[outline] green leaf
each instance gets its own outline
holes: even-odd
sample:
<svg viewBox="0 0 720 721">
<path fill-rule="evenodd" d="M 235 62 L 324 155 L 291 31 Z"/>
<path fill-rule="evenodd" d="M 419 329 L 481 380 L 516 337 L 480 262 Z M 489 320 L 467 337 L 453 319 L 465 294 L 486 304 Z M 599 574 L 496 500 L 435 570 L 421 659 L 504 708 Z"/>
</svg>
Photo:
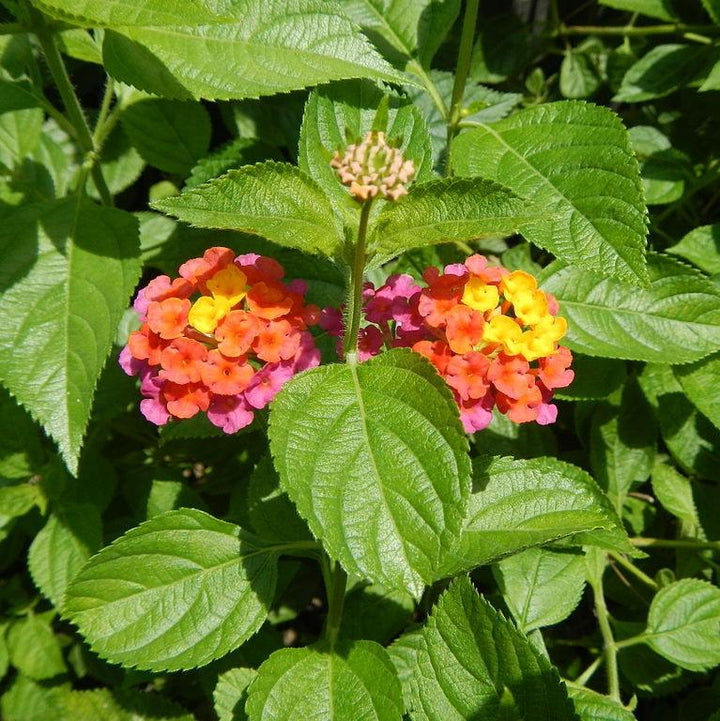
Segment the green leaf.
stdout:
<svg viewBox="0 0 720 721">
<path fill-rule="evenodd" d="M 62 693 L 62 689 L 57 687 L 46 688 L 26 676 L 18 675 L 13 682 L 9 689 L 4 692 L 0 698 L 0 708 L 4 721 L 46 721 L 56 714 L 59 694 Z"/>
<path fill-rule="evenodd" d="M 586 355 L 664 363 L 668 361 L 679 364 L 698 360 L 720 348 L 720 288 L 697 271 L 667 256 L 652 253 L 648 258 L 650 285 L 642 289 L 580 269 L 556 263 L 549 265 L 539 280 L 543 289 L 555 295 L 560 305 L 560 314 L 568 319 L 568 333 L 562 343 Z"/>
<path fill-rule="evenodd" d="M 652 471 L 651 478 L 653 493 L 667 511 L 678 518 L 682 523 L 682 536 L 697 536 L 699 531 L 703 535 L 693 495 L 692 485 L 689 479 L 680 474 L 673 466 L 661 459 L 657 459 Z"/>
<path fill-rule="evenodd" d="M 360 585 L 351 590 L 345 597 L 340 635 L 346 638 L 357 640 L 368 639 L 385 645 L 398 635 L 410 621 L 416 606 L 411 596 L 404 591 L 387 589 L 379 585 Z"/>
<path fill-rule="evenodd" d="M 41 139 L 44 114 L 40 108 L 30 108 L 2 113 L 0 117 L 0 168 L 3 164 L 7 169 L 13 169 L 21 166 L 26 158 L 36 150 Z"/>
<path fill-rule="evenodd" d="M 565 98 L 574 99 L 581 99 L 590 97 L 601 85 L 601 79 L 589 55 L 577 49 L 567 49 L 560 68 L 559 88 L 561 93 Z"/>
<path fill-rule="evenodd" d="M 89 504 L 77 504 L 62 507 L 52 513 L 43 529 L 35 536 L 28 553 L 28 568 L 35 584 L 56 608 L 60 608 L 68 585 L 79 572 L 90 556 L 100 548 L 102 540 L 101 518 L 97 507 Z"/>
<path fill-rule="evenodd" d="M 613 502 L 620 516 L 626 496 L 634 486 L 643 483 L 648 479 L 654 462 L 658 431 L 652 410 L 635 381 L 631 380 L 624 386 L 620 404 L 616 407 L 610 404 L 600 405 L 593 415 L 590 432 L 590 462 L 594 477 Z"/>
<path fill-rule="evenodd" d="M 166 100 L 155 98 L 140 101 L 132 104 L 122 112 L 121 119 L 123 127 L 136 149 L 147 163 L 166 172 L 185 176 L 207 152 L 210 143 L 211 127 L 209 115 L 205 108 L 199 103 Z"/>
<path fill-rule="evenodd" d="M 625 381 L 627 373 L 625 362 L 613 359 L 597 358 L 576 353 L 573 354 L 572 368 L 575 373 L 575 377 L 570 387 L 559 389 L 553 397 L 565 400 L 603 400 L 621 387 Z"/>
<path fill-rule="evenodd" d="M 378 38 L 378 46 L 385 50 L 385 56 L 403 70 L 412 59 L 417 58 L 423 68 L 429 68 L 431 61 L 456 19 L 462 4 L 457 0 L 342 0 L 341 5 L 350 18 L 364 29 L 371 39 Z"/>
<path fill-rule="evenodd" d="M 0 228 L 0 246 L 4 260 L 0 281 L 0 317 L 4 330 L 0 344 L 0 373 L 7 388 L 56 441 L 70 470 L 75 472 L 85 430 L 90 413 L 95 385 L 112 346 L 116 329 L 139 276 L 137 223 L 130 214 L 72 198 L 52 204 L 30 205 L 7 214 Z"/>
<path fill-rule="evenodd" d="M 502 560 L 494 567 L 493 571 L 505 601 L 519 629 L 527 634 L 534 629 L 559 624 L 574 611 L 581 599 L 585 585 L 585 560 L 583 554 L 563 553 L 541 548 L 532 548 Z"/>
<path fill-rule="evenodd" d="M 457 579 L 437 602 L 423 628 L 402 637 L 389 649 L 402 682 L 405 701 L 412 721 L 466 721 L 470 719 L 522 719 L 526 721 L 576 721 L 564 684 L 560 682 L 557 672 L 517 629 L 476 592 L 468 578 Z"/>
<path fill-rule="evenodd" d="M 343 721 L 347 719 L 372 719 L 378 721 L 401 721 L 403 710 L 401 689 L 387 651 L 372 641 L 349 642 L 340 640 L 330 649 L 324 644 L 299 648 L 286 648 L 275 652 L 260 666 L 257 677 L 250 687 L 246 707 L 249 721 L 300 721 L 311 718 L 315 721 Z"/>
<path fill-rule="evenodd" d="M 680 467 L 689 474 L 720 481 L 720 432 L 705 416 L 698 412 L 685 395 L 670 366 L 649 364 L 639 377 L 642 389 L 653 406 L 659 422 L 662 437 L 670 452 Z"/>
<path fill-rule="evenodd" d="M 675 375 L 687 396 L 699 411 L 713 423 L 720 430 L 720 352 L 692 364 L 674 368 Z"/>
<path fill-rule="evenodd" d="M 249 668 L 234 668 L 222 673 L 219 677 L 213 693 L 214 709 L 220 721 L 247 721 L 248 717 L 245 710 L 248 688 L 257 675 L 257 670 Z"/>
<path fill-rule="evenodd" d="M 32 86 L 28 81 L 24 80 L 12 81 L 0 77 L 0 114 L 12 111 L 40 107 L 41 103 Z"/>
<path fill-rule="evenodd" d="M 292 165 L 272 161 L 229 171 L 225 176 L 185 191 L 181 195 L 166 198 L 152 204 L 154 208 L 178 218 L 195 226 L 236 230 L 261 236 L 281 245 L 311 253 L 332 256 L 337 253 L 342 241 L 342 235 L 336 224 L 330 204 L 320 188 L 312 179 Z"/>
<path fill-rule="evenodd" d="M 666 252 L 678 255 L 692 263 L 705 272 L 711 275 L 720 273 L 720 224 L 700 226 L 686 234 L 677 244 L 666 249 Z"/>
<path fill-rule="evenodd" d="M 703 6 L 715 24 L 720 25 L 720 2 L 717 0 L 701 0 Z"/>
<path fill-rule="evenodd" d="M 720 589 L 707 582 L 695 579 L 683 579 L 661 589 L 651 603 L 645 635 L 647 644 L 657 653 L 681 667 L 693 671 L 704 671 L 720 664 L 720 636 L 717 631 L 720 620 Z"/>
<path fill-rule="evenodd" d="M 6 640 L 6 633 L 7 625 L 3 623 L 0 627 L 0 681 L 3 680 L 9 668 L 10 659 L 9 656 L 9 651 Z"/>
<path fill-rule="evenodd" d="M 588 689 L 569 686 L 568 693 L 573 702 L 577 714 L 582 721 L 635 721 L 635 716 L 620 704 L 609 697 Z"/>
<path fill-rule="evenodd" d="M 281 160 L 281 155 L 273 147 L 253 138 L 239 137 L 208 156 L 200 160 L 193 168 L 190 175 L 185 184 L 186 188 L 197 186 L 222 175 L 232 168 L 237 168 L 244 165 L 253 164 L 269 159 Z"/>
<path fill-rule="evenodd" d="M 49 623 L 34 615 L 30 615 L 24 619 L 13 623 L 7 635 L 7 641 L 11 664 L 21 673 L 35 680 L 49 679 L 66 672 L 66 666 L 58 639 L 55 635 Z"/>
<path fill-rule="evenodd" d="M 138 179 L 145 166 L 145 162 L 130 140 L 122 125 L 116 125 L 102 148 L 101 165 L 104 179 L 112 195 L 116 195 L 128 188 Z M 88 180 L 88 191 L 93 198 L 99 200 L 100 196 L 94 184 L 92 176 Z"/>
<path fill-rule="evenodd" d="M 316 181 L 347 221 L 356 225 L 358 216 L 358 204 L 350 195 L 346 186 L 342 185 L 335 170 L 329 166 L 335 151 L 341 151 L 351 143 L 361 139 L 372 128 L 378 107 L 385 97 L 389 104 L 386 137 L 403 152 L 403 157 L 414 162 L 416 170 L 414 183 L 432 178 L 432 160 L 428 132 L 420 113 L 407 101 L 392 95 L 388 96 L 375 84 L 366 80 L 354 80 L 314 90 L 310 95 L 305 107 L 300 136 L 298 154 L 299 167 Z"/>
<path fill-rule="evenodd" d="M 460 134 L 453 144 L 452 166 L 459 176 L 479 176 L 500 182 L 544 211 L 537 220 L 525 224 L 521 230 L 529 241 L 582 268 L 639 285 L 646 283 L 645 256 L 646 213 L 637 162 L 631 150 L 626 130 L 617 116 L 606 108 L 575 101 L 564 101 L 525 109 L 504 120 Z"/>
<path fill-rule="evenodd" d="M 25 515 L 35 506 L 43 507 L 45 503 L 43 495 L 39 487 L 35 484 L 25 483 L 14 485 L 0 486 L 0 526 L 3 526 L 8 520 Z"/>
<path fill-rule="evenodd" d="M 75 59 L 100 65 L 102 65 L 101 35 L 99 35 L 97 42 L 90 31 L 79 28 L 74 28 L 58 32 L 56 36 L 60 50 L 67 55 Z"/>
<path fill-rule="evenodd" d="M 363 364 L 329 365 L 308 371 L 290 381 L 273 402 L 270 419 L 271 451 L 283 485 L 315 536 L 321 539 L 328 553 L 350 572 L 394 589 L 405 589 L 418 597 L 426 584 L 436 579 L 442 555 L 446 552 L 459 532 L 470 487 L 466 437 L 460 425 L 457 408 L 446 385 L 424 358 L 403 348 L 385 353 Z"/>
<path fill-rule="evenodd" d="M 472 443 L 477 455 L 496 455 L 511 456 L 515 458 L 532 458 L 540 456 L 556 456 L 558 452 L 558 444 L 554 433 L 549 426 L 543 426 L 533 423 L 515 423 L 495 409 L 491 423 L 482 433 L 476 433 L 472 438 Z"/>
<path fill-rule="evenodd" d="M 125 689 L 114 689 L 103 688 L 86 691 L 64 691 L 58 694 L 57 703 L 57 721 L 119 721 L 194 721 L 194 716 L 178 705 L 159 694 Z"/>
<path fill-rule="evenodd" d="M 494 182 L 475 179 L 439 179 L 412 187 L 408 196 L 397 202 L 387 203 L 379 215 L 370 235 L 369 250 L 375 252 L 384 260 L 394 257 L 407 250 L 433 244 L 455 241 L 467 241 L 490 236 L 511 235 L 531 219 L 537 217 L 542 212 L 504 187 Z"/>
<path fill-rule="evenodd" d="M 637 12 L 643 15 L 669 21 L 677 20 L 677 16 L 673 10 L 671 0 L 599 0 L 600 4 L 620 10 L 624 10 L 630 12 Z"/>
<path fill-rule="evenodd" d="M 640 102 L 665 96 L 695 81 L 706 67 L 711 58 L 712 52 L 702 45 L 665 44 L 655 47 L 629 68 L 623 79 L 619 90 L 613 99 L 614 102 Z"/>
<path fill-rule="evenodd" d="M 507 13 L 484 19 L 480 24 L 478 36 L 474 46 L 471 59 L 470 78 L 479 82 L 492 84 L 501 83 L 509 78 L 520 74 L 531 60 L 538 46 L 530 30 L 530 26 L 507 7 Z"/>
<path fill-rule="evenodd" d="M 336 3 L 322 0 L 237 0 L 214 12 L 208 7 L 198 8 L 201 18 L 193 22 L 182 12 L 182 20 L 171 25 L 156 24 L 146 19 L 139 24 L 108 23 L 103 49 L 106 70 L 117 79 L 154 94 L 177 99 L 204 98 L 217 100 L 258 97 L 348 78 L 363 77 L 402 84 L 408 77 L 395 70 L 379 55 Z M 96 26 L 105 13 L 105 2 L 98 12 L 85 12 L 85 22 Z"/>
<path fill-rule="evenodd" d="M 499 457 L 480 457 L 473 461 L 474 488 L 470 498 L 461 538 L 448 562 L 448 575 L 489 563 L 534 546 L 539 546 L 564 538 L 572 537 L 578 545 L 610 542 L 611 547 L 629 548 L 628 541 L 610 501 L 586 472 L 575 466 L 550 458 L 521 460 Z M 595 537 L 597 530 L 609 532 Z"/>
<path fill-rule="evenodd" d="M 262 625 L 273 598 L 277 573 L 274 549 L 261 547 L 238 527 L 193 509 L 181 509 L 160 515 L 132 529 L 92 558 L 69 587 L 64 611 L 100 656 L 114 662 L 152 670 L 175 670 L 202 665 L 235 649 Z"/>
</svg>

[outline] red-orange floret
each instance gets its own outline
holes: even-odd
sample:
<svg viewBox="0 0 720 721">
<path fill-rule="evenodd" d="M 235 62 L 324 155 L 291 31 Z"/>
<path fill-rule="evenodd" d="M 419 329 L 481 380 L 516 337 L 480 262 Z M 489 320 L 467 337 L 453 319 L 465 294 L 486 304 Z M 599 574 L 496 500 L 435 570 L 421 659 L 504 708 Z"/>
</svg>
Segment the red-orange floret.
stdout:
<svg viewBox="0 0 720 721">
<path fill-rule="evenodd" d="M 162 378 L 177 384 L 194 383 L 201 381 L 201 367 L 208 354 L 207 348 L 203 344 L 188 338 L 177 338 L 162 352 L 161 359 L 162 369 L 159 374 Z"/>
<path fill-rule="evenodd" d="M 268 320 L 274 320 L 288 314 L 292 309 L 294 304 L 292 296 L 288 294 L 285 287 L 282 283 L 274 281 L 261 281 L 254 284 L 247 294 L 246 298 L 248 309 L 258 317 Z"/>
<path fill-rule="evenodd" d="M 168 412 L 178 418 L 191 418 L 199 412 L 208 410 L 210 399 L 209 390 L 201 383 L 176 384 L 167 380 L 162 387 L 161 393 L 166 403 Z"/>
<path fill-rule="evenodd" d="M 253 349 L 261 360 L 273 363 L 292 358 L 297 352 L 300 345 L 301 336 L 297 329 L 287 320 L 270 321 L 259 332 L 253 344 Z"/>
<path fill-rule="evenodd" d="M 234 253 L 231 249 L 223 247 L 213 247 L 206 250 L 201 258 L 191 259 L 179 267 L 179 272 L 181 276 L 199 288 L 203 293 L 207 293 L 206 281 L 213 277 L 216 273 L 223 269 L 232 263 L 234 259 Z"/>
<path fill-rule="evenodd" d="M 246 389 L 254 376 L 254 370 L 247 362 L 245 357 L 235 357 L 231 358 L 225 357 L 217 348 L 208 352 L 206 362 L 201 365 L 200 369 L 202 381 L 212 393 L 219 395 L 235 395 Z"/>
<path fill-rule="evenodd" d="M 539 388 L 535 385 L 533 376 L 525 376 L 525 387 L 523 391 L 517 398 L 513 398 L 501 392 L 496 393 L 496 401 L 498 409 L 514 422 L 521 423 L 533 421 L 537 419 L 540 405 L 542 402 L 542 394 Z"/>
<path fill-rule="evenodd" d="M 452 352 L 448 345 L 441 341 L 433 341 L 424 340 L 416 342 L 412 347 L 412 350 L 419 353 L 428 359 L 435 367 L 441 375 L 445 373 L 449 362 L 452 357 Z"/>
<path fill-rule="evenodd" d="M 168 341 L 163 340 L 158 334 L 152 332 L 146 322 L 139 330 L 131 333 L 128 339 L 128 347 L 133 358 L 140 360 L 146 360 L 150 366 L 160 365 L 162 352 L 168 344 Z"/>
<path fill-rule="evenodd" d="M 482 352 L 472 351 L 462 355 L 455 355 L 448 362 L 444 375 L 447 384 L 455 390 L 463 400 L 479 399 L 485 396 L 490 387 L 486 377 L 490 362 Z"/>
<path fill-rule="evenodd" d="M 147 313 L 147 322 L 151 330 L 164 339 L 169 340 L 180 337 L 183 333 L 188 323 L 188 315 L 191 305 L 190 299 L 180 298 L 171 297 L 161 301 L 150 302 Z"/>
<path fill-rule="evenodd" d="M 482 343 L 485 321 L 483 313 L 472 309 L 464 305 L 459 304 L 451 308 L 446 317 L 446 337 L 453 352 L 460 354 L 468 353 L 476 346 Z"/>
<path fill-rule="evenodd" d="M 218 349 L 226 356 L 233 357 L 243 355 L 249 351 L 257 335 L 263 327 L 261 322 L 256 316 L 241 310 L 233 310 L 220 323 L 215 332 L 215 337 L 218 341 Z"/>
<path fill-rule="evenodd" d="M 540 358 L 538 362 L 539 368 L 536 372 L 539 379 L 548 389 L 563 388 L 568 386 L 574 378 L 574 371 L 570 370 L 569 367 L 572 361 L 572 354 L 568 348 L 560 346 L 554 354 L 544 358 Z"/>
<path fill-rule="evenodd" d="M 418 302 L 418 311 L 430 328 L 440 329 L 445 327 L 448 313 L 460 302 L 467 276 L 441 275 L 426 272 L 424 276 L 429 285 L 421 292 Z"/>
<path fill-rule="evenodd" d="M 534 385 L 534 377 L 529 375 L 530 367 L 528 362 L 520 355 L 512 356 L 500 353 L 491 363 L 487 373 L 487 378 L 495 387 L 499 391 L 510 398 L 520 399 L 527 391 L 528 384 Z"/>
</svg>

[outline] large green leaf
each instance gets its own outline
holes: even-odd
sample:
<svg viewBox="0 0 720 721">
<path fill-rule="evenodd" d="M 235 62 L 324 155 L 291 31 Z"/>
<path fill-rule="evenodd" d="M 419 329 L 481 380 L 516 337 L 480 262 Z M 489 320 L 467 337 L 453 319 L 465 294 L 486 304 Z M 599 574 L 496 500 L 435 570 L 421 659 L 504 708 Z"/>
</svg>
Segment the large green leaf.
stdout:
<svg viewBox="0 0 720 721">
<path fill-rule="evenodd" d="M 676 244 L 666 249 L 666 252 L 681 256 L 695 265 L 702 270 L 711 275 L 720 273 L 720 223 L 696 228 L 687 234 Z"/>
<path fill-rule="evenodd" d="M 369 249 L 377 253 L 384 261 L 413 248 L 450 241 L 468 241 L 485 237 L 511 235 L 531 219 L 538 217 L 542 212 L 504 187 L 491 181 L 458 178 L 437 180 L 414 186 L 408 196 L 395 203 L 387 203 L 378 217 L 369 240 Z"/>
<path fill-rule="evenodd" d="M 91 408 L 94 388 L 112 345 L 117 327 L 140 272 L 137 223 L 131 215 L 118 210 L 99 207 L 89 202 L 70 199 L 52 204 L 26 206 L 4 216 L 0 232 L 0 245 L 3 261 L 0 277 L 0 318 L 4 331 L 0 340 L 0 375 L 9 390 L 45 428 L 57 443 L 69 468 L 74 472 Z"/>
<path fill-rule="evenodd" d="M 562 341 L 572 349 L 588 355 L 663 363 L 670 361 L 680 364 L 697 360 L 720 348 L 720 288 L 697 271 L 667 256 L 652 253 L 648 258 L 649 288 L 638 288 L 573 267 L 551 264 L 539 278 L 543 289 L 554 294 L 559 301 L 561 314 L 568 319 L 568 334 Z"/>
<path fill-rule="evenodd" d="M 155 693 L 137 690 L 100 688 L 92 690 L 79 691 L 62 689 L 55 698 L 56 707 L 54 721 L 131 721 L 194 721 L 195 717 L 180 706 L 172 702 L 168 698 Z"/>
<path fill-rule="evenodd" d="M 154 208 L 199 227 L 237 230 L 261 236 L 281 245 L 301 250 L 308 253 L 319 253 L 329 256 L 336 254 L 342 242 L 342 235 L 336 224 L 330 204 L 320 188 L 309 176 L 290 164 L 268 162 L 229 171 L 226 175 L 199 186 L 191 188 L 178 196 L 173 196 L 152 203 Z"/>
<path fill-rule="evenodd" d="M 572 705 L 556 671 L 545 656 L 541 655 L 519 631 L 475 591 L 468 578 L 461 578 L 454 582 L 435 605 L 423 628 L 401 637 L 389 650 L 398 670 L 407 708 L 412 721 L 467 721 L 471 719 L 522 719 L 526 721 L 575 721 Z"/>
<path fill-rule="evenodd" d="M 274 592 L 277 573 L 275 552 L 272 547 L 262 547 L 236 526 L 216 519 L 199 510 L 181 509 L 160 515 L 132 529 L 92 558 L 69 587 L 63 612 L 77 625 L 96 653 L 117 663 L 155 670 L 175 670 L 202 665 L 231 651 L 253 634 L 265 620 Z"/>
<path fill-rule="evenodd" d="M 56 608 L 60 608 L 68 585 L 81 569 L 90 556 L 100 548 L 102 537 L 101 519 L 97 507 L 90 504 L 76 504 L 62 507 L 51 514 L 45 526 L 35 537 L 30 547 L 28 557 L 28 568 L 35 584 Z"/>
<path fill-rule="evenodd" d="M 424 586 L 437 578 L 441 559 L 459 532 L 470 487 L 466 437 L 460 426 L 457 409 L 447 387 L 424 357 L 400 348 L 358 365 L 328 365 L 307 372 L 290 381 L 273 403 L 270 420 L 271 449 L 282 484 L 317 538 L 321 539 L 327 551 L 350 572 L 392 588 L 404 588 L 418 597 Z"/>
<path fill-rule="evenodd" d="M 526 633 L 534 629 L 557 624 L 569 616 L 579 603 L 585 586 L 585 557 L 580 553 L 563 553 L 541 548 L 531 548 L 502 560 L 493 569 L 505 601 L 520 630 Z"/>
<path fill-rule="evenodd" d="M 632 712 L 623 707 L 620 703 L 606 696 L 588 689 L 569 686 L 568 691 L 569 695 L 573 702 L 576 712 L 582 721 L 635 721 L 635 717 Z"/>
<path fill-rule="evenodd" d="M 305 721 L 311 717 L 314 721 L 345 721 L 351 719 L 361 721 L 400 721 L 403 714 L 401 689 L 388 653 L 377 643 L 370 641 L 339 641 L 331 648 L 324 644 L 276 651 L 259 668 L 257 677 L 249 688 L 246 709 L 249 721 Z"/>
<path fill-rule="evenodd" d="M 7 642 L 11 664 L 21 673 L 35 680 L 42 680 L 51 678 L 64 673 L 67 669 L 58 638 L 47 621 L 36 615 L 30 615 L 25 618 L 16 622 L 11 626 L 7 636 Z"/>
<path fill-rule="evenodd" d="M 458 175 L 479 176 L 500 182 L 545 211 L 541 216 L 523 226 L 522 233 L 529 241 L 582 268 L 640 285 L 646 282 L 645 257 L 646 213 L 637 161 L 633 154 L 625 128 L 619 118 L 609 109 L 576 101 L 564 101 L 526 109 L 491 125 L 484 124 L 457 137 L 453 145 L 452 166 Z"/>
<path fill-rule="evenodd" d="M 417 58 L 423 67 L 429 68 L 430 62 L 454 23 L 460 9 L 460 0 L 341 0 L 341 4 L 348 16 L 364 29 L 371 39 L 377 38 L 379 47 L 385 50 L 385 55 L 403 69 L 410 60 Z"/>
<path fill-rule="evenodd" d="M 712 57 L 707 47 L 699 45 L 668 44 L 656 46 L 629 68 L 622 81 L 621 87 L 613 99 L 616 102 L 639 102 L 665 96 L 683 87 L 697 79 Z"/>
<path fill-rule="evenodd" d="M 448 562 L 448 575 L 489 563 L 522 550 L 580 534 L 577 538 L 578 545 L 610 542 L 612 547 L 624 547 L 629 543 L 610 501 L 586 472 L 573 465 L 551 458 L 521 460 L 499 457 L 481 457 L 474 460 L 474 491 L 470 497 L 462 535 Z M 594 537 L 599 530 L 607 532 Z"/>
<path fill-rule="evenodd" d="M 388 96 L 374 83 L 367 80 L 353 80 L 314 90 L 306 103 L 299 142 L 298 161 L 300 168 L 316 181 L 349 223 L 357 223 L 359 205 L 350 195 L 346 186 L 342 185 L 335 170 L 329 165 L 336 151 L 341 151 L 348 145 L 359 140 L 373 128 L 379 104 L 387 103 L 387 119 L 385 130 L 388 139 L 403 153 L 403 157 L 414 162 L 416 170 L 414 182 L 429 180 L 432 176 L 432 158 L 427 128 L 418 110 L 405 100 L 393 95 Z"/>
<path fill-rule="evenodd" d="M 682 579 L 660 590 L 654 598 L 650 607 L 645 635 L 646 641 L 656 652 L 681 667 L 689 670 L 704 671 L 720 664 L 720 635 L 717 628 L 720 623 L 720 589 L 705 581 L 694 579 Z"/>
<path fill-rule="evenodd" d="M 720 352 L 692 364 L 675 368 L 674 372 L 687 396 L 701 413 L 705 415 L 716 427 L 720 429 Z"/>
<path fill-rule="evenodd" d="M 186 18 L 174 25 L 137 24 L 124 26 L 117 21 L 106 30 L 103 51 L 106 68 L 115 78 L 152 93 L 179 99 L 195 98 L 222 99 L 258 97 L 348 78 L 363 77 L 398 83 L 405 81 L 407 76 L 393 69 L 376 51 L 336 3 L 325 0 L 235 0 L 217 13 L 206 6 L 202 20 L 191 24 Z M 97 23 L 97 17 L 86 19 L 89 24 Z"/>
</svg>

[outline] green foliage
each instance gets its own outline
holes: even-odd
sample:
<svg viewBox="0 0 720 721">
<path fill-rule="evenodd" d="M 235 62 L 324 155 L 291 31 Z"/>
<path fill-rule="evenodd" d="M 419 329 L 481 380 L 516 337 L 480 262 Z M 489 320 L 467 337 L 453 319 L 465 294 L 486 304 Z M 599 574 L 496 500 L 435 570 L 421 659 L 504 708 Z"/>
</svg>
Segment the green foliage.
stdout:
<svg viewBox="0 0 720 721">
<path fill-rule="evenodd" d="M 364 364 L 329 365 L 309 372 L 291 381 L 274 402 L 270 423 L 271 447 L 282 485 L 313 532 L 323 543 L 330 556 L 339 560 L 348 571 L 393 588 L 405 589 L 419 597 L 424 584 L 435 580 L 442 556 L 449 550 L 459 532 L 470 487 L 467 444 L 446 386 L 426 360 L 403 349 L 384 354 Z M 392 462 L 399 454 L 408 459 L 401 467 Z"/>
<path fill-rule="evenodd" d="M 213 695 L 215 711 L 220 721 L 246 721 L 247 717 L 244 711 L 248 688 L 257 675 L 255 669 L 245 668 L 235 668 L 227 671 L 219 676 Z"/>
<path fill-rule="evenodd" d="M 702 270 L 711 275 L 720 273 L 720 224 L 697 227 L 688 233 L 676 244 L 666 249 L 670 253 L 680 256 L 691 262 Z"/>
<path fill-rule="evenodd" d="M 575 719 L 564 687 L 545 657 L 539 654 L 522 634 L 477 593 L 466 577 L 454 582 L 440 598 L 423 627 L 400 638 L 390 650 L 402 682 L 406 704 L 412 721 L 458 721 L 471 718 L 522 718 L 528 721 Z"/>
<path fill-rule="evenodd" d="M 504 184 L 521 197 L 526 198 L 545 211 L 541 216 L 523 225 L 522 233 L 531 242 L 584 269 L 639 285 L 645 284 L 645 211 L 637 163 L 632 154 L 625 129 L 619 119 L 606 108 L 570 101 L 526 109 L 492 125 L 484 124 L 459 136 L 454 146 L 453 167 L 459 175 L 484 177 Z M 550 136 L 554 140 L 548 148 L 547 140 Z"/>
</svg>

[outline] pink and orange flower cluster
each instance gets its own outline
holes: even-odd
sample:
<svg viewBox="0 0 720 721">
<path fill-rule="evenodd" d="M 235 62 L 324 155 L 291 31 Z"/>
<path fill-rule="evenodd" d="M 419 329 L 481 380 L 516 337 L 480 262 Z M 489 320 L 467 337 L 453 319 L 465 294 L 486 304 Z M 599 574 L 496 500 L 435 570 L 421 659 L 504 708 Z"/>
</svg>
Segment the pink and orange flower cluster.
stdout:
<svg viewBox="0 0 720 721">
<path fill-rule="evenodd" d="M 184 419 L 205 411 L 209 420 L 227 433 L 233 433 L 253 422 L 254 412 L 268 405 L 286 381 L 296 373 L 319 364 L 320 354 L 308 329 L 319 321 L 320 308 L 305 303 L 306 285 L 301 281 L 283 282 L 284 269 L 276 260 L 254 254 L 235 256 L 231 249 L 213 246 L 200 258 L 191 259 L 180 267 L 178 279 L 160 275 L 139 291 L 133 306 L 143 325 L 132 333 L 120 356 L 120 363 L 127 374 L 140 376 L 141 412 L 150 421 L 161 426 L 173 418 Z"/>
<path fill-rule="evenodd" d="M 538 288 L 535 278 L 526 272 L 488 266 L 486 258 L 475 254 L 463 263 L 446 266 L 443 273 L 435 268 L 427 268 L 423 275 L 426 287 L 421 287 L 408 275 L 393 275 L 380 289 L 366 283 L 364 298 L 364 313 L 368 323 L 359 333 L 359 359 L 364 360 L 379 353 L 383 347 L 408 347 L 428 358 L 451 389 L 458 405 L 465 430 L 470 433 L 488 427 L 495 407 L 516 423 L 535 421 L 544 425 L 556 421 L 557 408 L 551 401 L 554 390 L 570 384 L 575 374 L 569 369 L 572 359 L 570 350 L 557 344 L 567 330 L 566 320 L 557 316 L 558 306 L 553 297 Z M 342 336 L 343 330 L 340 312 L 324 310 L 320 325 L 333 335 Z"/>
</svg>

